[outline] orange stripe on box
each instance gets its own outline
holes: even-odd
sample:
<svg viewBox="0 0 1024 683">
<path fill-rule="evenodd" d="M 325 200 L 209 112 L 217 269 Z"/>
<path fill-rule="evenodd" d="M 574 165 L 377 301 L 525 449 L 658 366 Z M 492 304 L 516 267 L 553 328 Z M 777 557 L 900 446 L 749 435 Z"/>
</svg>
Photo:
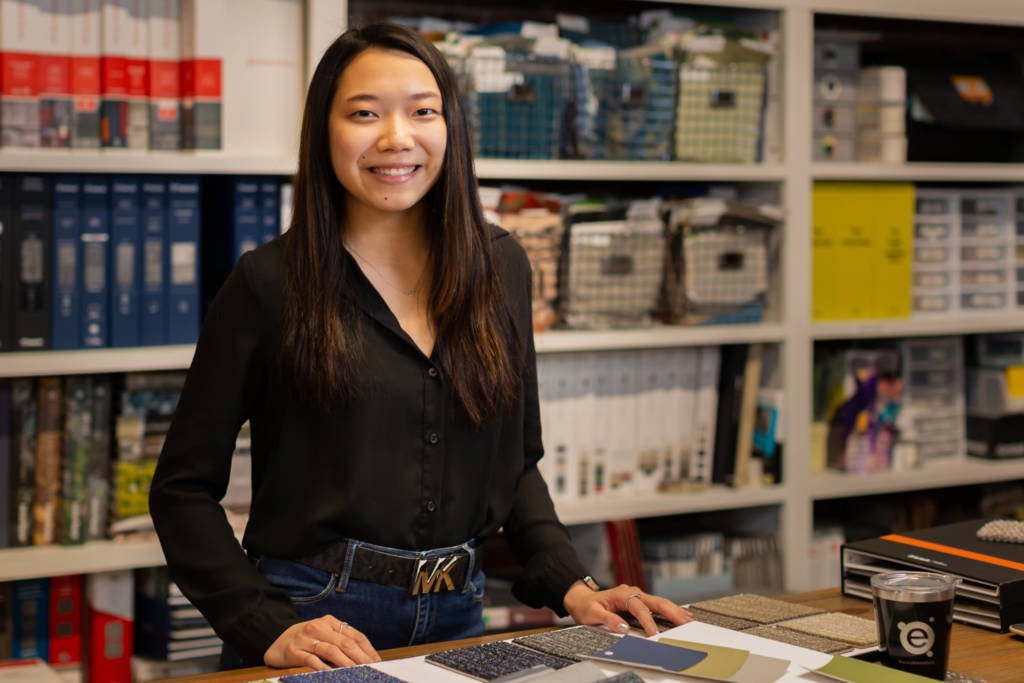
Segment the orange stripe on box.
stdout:
<svg viewBox="0 0 1024 683">
<path fill-rule="evenodd" d="M 884 540 L 908 545 L 987 563 L 1021 571 L 1024 571 L 1024 563 L 1017 562 L 989 555 L 966 550 L 959 548 L 913 538 L 897 534 L 890 534 L 880 537 Z"/>
</svg>

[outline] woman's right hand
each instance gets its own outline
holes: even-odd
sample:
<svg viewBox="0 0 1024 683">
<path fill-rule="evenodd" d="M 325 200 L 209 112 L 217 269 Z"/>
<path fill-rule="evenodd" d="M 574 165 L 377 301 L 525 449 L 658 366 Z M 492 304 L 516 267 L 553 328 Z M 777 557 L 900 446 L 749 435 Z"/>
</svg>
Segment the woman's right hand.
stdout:
<svg viewBox="0 0 1024 683">
<path fill-rule="evenodd" d="M 305 666 L 318 670 L 378 662 L 382 660 L 365 635 L 348 624 L 330 615 L 295 624 L 284 631 L 265 652 L 264 661 L 267 666 L 281 668 Z"/>
</svg>

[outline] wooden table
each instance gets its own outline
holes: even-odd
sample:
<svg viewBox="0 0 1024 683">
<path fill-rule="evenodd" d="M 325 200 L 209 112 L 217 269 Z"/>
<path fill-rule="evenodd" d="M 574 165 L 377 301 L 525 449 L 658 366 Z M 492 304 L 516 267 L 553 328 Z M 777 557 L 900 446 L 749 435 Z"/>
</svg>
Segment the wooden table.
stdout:
<svg viewBox="0 0 1024 683">
<path fill-rule="evenodd" d="M 993 683 L 1019 683 L 1024 680 L 1024 638 L 954 623 L 951 641 L 950 669 Z M 814 606 L 828 611 L 839 612 L 873 619 L 873 608 L 871 602 L 841 595 L 837 589 L 822 590 L 779 597 L 788 601 Z M 271 669 L 264 666 L 225 672 L 219 672 L 178 679 L 192 683 L 240 683 L 310 670 L 306 668 L 284 669 Z M 426 654 L 443 649 L 448 649 L 509 638 L 513 634 L 501 633 L 470 639 L 385 650 L 380 653 L 384 660 L 398 659 Z M 516 636 L 550 629 L 550 628 L 515 632 Z"/>
</svg>

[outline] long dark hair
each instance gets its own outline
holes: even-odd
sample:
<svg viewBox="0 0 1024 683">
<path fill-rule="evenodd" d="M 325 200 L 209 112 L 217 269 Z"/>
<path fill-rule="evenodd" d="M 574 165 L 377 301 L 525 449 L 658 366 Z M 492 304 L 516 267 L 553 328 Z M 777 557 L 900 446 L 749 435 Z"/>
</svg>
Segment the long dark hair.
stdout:
<svg viewBox="0 0 1024 683">
<path fill-rule="evenodd" d="M 342 247 L 346 194 L 331 165 L 328 126 L 331 107 L 341 74 L 355 56 L 372 47 L 402 51 L 419 59 L 430 69 L 440 90 L 447 129 L 447 144 L 442 172 L 423 200 L 433 279 L 427 307 L 434 323 L 440 361 L 451 392 L 473 423 L 479 425 L 515 400 L 521 388 L 522 353 L 493 260 L 492 240 L 480 205 L 472 159 L 469 125 L 451 68 L 439 51 L 417 32 L 394 24 L 374 24 L 346 31 L 327 48 L 313 75 L 305 102 L 295 186 L 293 218 L 286 238 L 287 302 L 283 334 L 282 367 L 310 406 L 326 410 L 340 401 L 352 398 L 350 381 L 362 352 L 361 318 L 356 308 L 342 293 L 348 269 L 355 267 Z"/>
</svg>

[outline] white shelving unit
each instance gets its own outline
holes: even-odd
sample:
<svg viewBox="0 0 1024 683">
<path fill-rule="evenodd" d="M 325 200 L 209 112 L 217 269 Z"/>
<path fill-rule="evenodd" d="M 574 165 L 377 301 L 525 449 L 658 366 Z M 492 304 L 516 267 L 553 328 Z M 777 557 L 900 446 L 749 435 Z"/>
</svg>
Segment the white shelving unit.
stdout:
<svg viewBox="0 0 1024 683">
<path fill-rule="evenodd" d="M 604 331 L 543 332 L 535 337 L 538 353 L 549 353 L 761 342 L 779 345 L 786 402 L 785 484 L 773 488 L 733 490 L 716 486 L 706 491 L 627 498 L 610 497 L 558 506 L 564 522 L 574 524 L 629 517 L 645 517 L 770 506 L 778 509 L 785 554 L 785 587 L 794 591 L 810 585 L 808 561 L 815 502 L 839 498 L 1024 479 L 1024 462 L 991 462 L 975 460 L 925 468 L 920 471 L 859 476 L 810 473 L 811 397 L 811 361 L 814 343 L 820 340 L 923 336 L 1024 329 L 1024 314 L 819 323 L 811 321 L 811 198 L 815 180 L 982 182 L 1024 182 L 1024 164 L 898 164 L 812 163 L 811 128 L 814 17 L 816 13 L 1024 26 L 1020 0 L 708 0 L 698 4 L 777 12 L 781 35 L 784 162 L 756 165 L 649 162 L 525 161 L 478 159 L 476 168 L 482 180 L 515 180 L 543 186 L 544 181 L 571 179 L 625 183 L 638 181 L 744 182 L 777 184 L 787 212 L 781 266 L 781 320 L 758 325 Z M 225 173 L 288 174 L 294 171 L 295 158 L 230 155 L 145 155 L 0 152 L 0 170 L 159 173 Z M 81 546 L 0 550 L 0 580 L 155 565 L 163 562 L 158 544 L 98 542 Z M 0 355 L 0 377 L 174 369 L 188 367 L 193 346 L 162 347 Z M 305 0 L 307 77 L 323 49 L 347 23 L 348 7 L 344 0 Z"/>
</svg>

